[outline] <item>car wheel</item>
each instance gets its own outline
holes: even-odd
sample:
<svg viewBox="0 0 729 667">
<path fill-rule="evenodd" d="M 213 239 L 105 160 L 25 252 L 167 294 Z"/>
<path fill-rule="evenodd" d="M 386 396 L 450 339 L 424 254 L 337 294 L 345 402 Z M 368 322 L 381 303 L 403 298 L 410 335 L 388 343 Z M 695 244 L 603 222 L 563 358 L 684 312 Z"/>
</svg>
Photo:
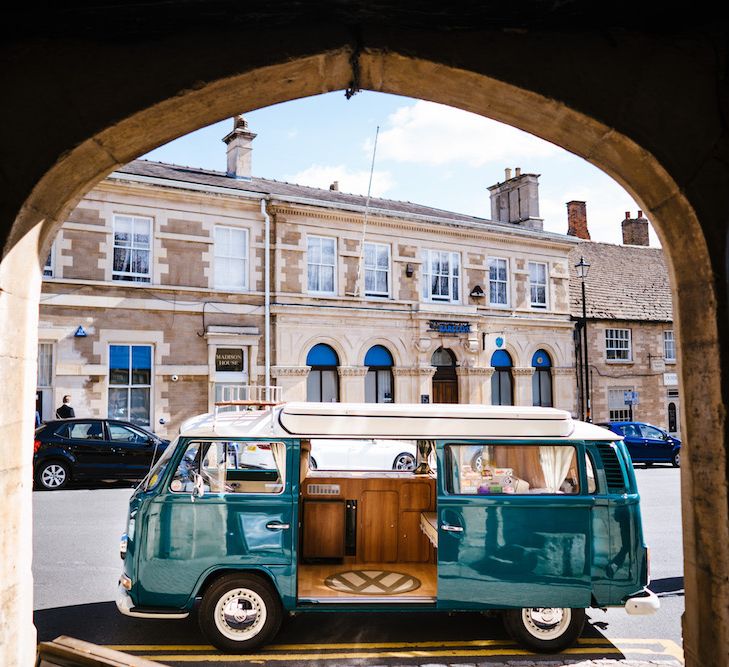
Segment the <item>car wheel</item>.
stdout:
<svg viewBox="0 0 729 667">
<path fill-rule="evenodd" d="M 671 462 L 673 466 L 674 467 L 679 468 L 680 466 L 680 451 L 678 451 L 673 454 Z"/>
<path fill-rule="evenodd" d="M 212 584 L 203 597 L 198 616 L 199 624 L 204 635 L 221 651 L 237 653 L 251 650 L 270 641 L 278 631 L 282 621 L 283 613 L 279 597 L 272 585 L 260 577 L 248 574 L 230 574 L 222 577 Z"/>
<path fill-rule="evenodd" d="M 70 470 L 68 464 L 58 461 L 48 461 L 40 464 L 36 469 L 35 479 L 37 487 L 43 490 L 58 490 L 64 488 L 68 483 L 70 479 Z"/>
<path fill-rule="evenodd" d="M 585 610 L 580 608 L 525 608 L 505 611 L 503 618 L 505 627 L 514 640 L 526 648 L 535 652 L 552 653 L 561 651 L 573 645 L 581 634 L 585 621 Z"/>
<path fill-rule="evenodd" d="M 472 458 L 471 463 L 471 467 L 473 471 L 482 472 L 483 463 L 482 454 L 478 453 Z"/>
<path fill-rule="evenodd" d="M 393 463 L 392 469 L 398 471 L 410 471 L 415 469 L 416 459 L 415 461 L 415 456 L 406 452 L 398 454 Z"/>
</svg>

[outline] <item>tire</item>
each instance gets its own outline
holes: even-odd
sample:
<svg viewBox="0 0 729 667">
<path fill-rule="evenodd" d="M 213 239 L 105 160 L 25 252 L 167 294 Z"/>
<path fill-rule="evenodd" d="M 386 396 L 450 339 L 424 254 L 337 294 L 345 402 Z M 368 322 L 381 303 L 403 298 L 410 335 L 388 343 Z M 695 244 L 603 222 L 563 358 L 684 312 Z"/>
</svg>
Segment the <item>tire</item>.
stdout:
<svg viewBox="0 0 729 667">
<path fill-rule="evenodd" d="M 282 622 L 283 612 L 279 597 L 272 585 L 259 576 L 248 574 L 231 574 L 222 577 L 213 583 L 205 593 L 198 614 L 198 619 L 201 630 L 213 645 L 224 652 L 235 653 L 249 651 L 267 643 L 276 635 Z"/>
<path fill-rule="evenodd" d="M 62 461 L 53 460 L 51 461 L 45 461 L 38 465 L 35 472 L 35 480 L 37 488 L 47 491 L 59 490 L 66 487 L 71 478 L 70 467 Z"/>
<path fill-rule="evenodd" d="M 542 653 L 555 653 L 566 649 L 574 644 L 581 634 L 586 619 L 585 610 L 580 608 L 526 608 L 505 611 L 503 617 L 505 626 L 507 631 L 517 643 L 530 650 Z"/>
<path fill-rule="evenodd" d="M 415 469 L 416 465 L 416 461 L 415 456 L 407 452 L 403 452 L 398 454 L 393 462 L 392 469 L 396 471 L 410 471 Z"/>
<path fill-rule="evenodd" d="M 678 451 L 673 454 L 671 461 L 673 467 L 679 468 L 680 466 L 680 451 Z"/>
<path fill-rule="evenodd" d="M 478 453 L 471 459 L 471 466 L 473 471 L 482 472 L 482 453 Z"/>
</svg>

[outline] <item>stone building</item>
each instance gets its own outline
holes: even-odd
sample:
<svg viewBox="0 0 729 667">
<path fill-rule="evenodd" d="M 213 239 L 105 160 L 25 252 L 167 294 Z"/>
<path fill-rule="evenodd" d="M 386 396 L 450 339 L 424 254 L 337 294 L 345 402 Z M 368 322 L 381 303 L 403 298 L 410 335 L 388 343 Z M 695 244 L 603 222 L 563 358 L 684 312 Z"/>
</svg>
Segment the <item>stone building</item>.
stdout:
<svg viewBox="0 0 729 667">
<path fill-rule="evenodd" d="M 374 198 L 365 212 L 365 197 L 340 192 L 336 183 L 325 190 L 252 177 L 251 164 L 253 134 L 240 116 L 227 138 L 228 171 L 216 172 L 139 160 L 116 170 L 84 197 L 59 231 L 47 263 L 40 309 L 38 406 L 44 419 L 51 418 L 63 395 L 70 394 L 77 415 L 107 415 L 136 421 L 164 434 L 174 433 L 182 419 L 211 409 L 216 400 L 236 397 L 246 385 L 280 385 L 285 400 L 443 402 L 553 405 L 575 410 L 573 330 L 569 302 L 569 254 L 577 239 L 543 231 L 538 208 L 538 175 L 506 172 L 504 182 L 490 188 L 495 221 L 409 203 Z"/>
<path fill-rule="evenodd" d="M 672 300 L 667 267 L 662 249 L 648 247 L 648 221 L 639 210 L 635 219 L 627 212 L 622 223 L 623 245 L 585 241 L 572 249 L 570 255 L 571 274 L 570 297 L 573 317 L 579 322 L 582 317 L 581 282 L 574 267 L 582 258 L 590 265 L 585 283 L 591 416 L 594 423 L 612 420 L 632 420 L 648 422 L 664 428 L 673 434 L 680 434 L 679 375 L 677 365 L 677 343 L 673 326 Z M 568 202 L 569 234 L 589 240 L 584 202 Z M 581 387 L 578 391 L 578 412 L 582 413 L 583 391 Z M 578 368 L 584 360 L 578 344 L 576 355 Z M 626 403 L 633 393 L 637 394 L 637 404 Z"/>
</svg>

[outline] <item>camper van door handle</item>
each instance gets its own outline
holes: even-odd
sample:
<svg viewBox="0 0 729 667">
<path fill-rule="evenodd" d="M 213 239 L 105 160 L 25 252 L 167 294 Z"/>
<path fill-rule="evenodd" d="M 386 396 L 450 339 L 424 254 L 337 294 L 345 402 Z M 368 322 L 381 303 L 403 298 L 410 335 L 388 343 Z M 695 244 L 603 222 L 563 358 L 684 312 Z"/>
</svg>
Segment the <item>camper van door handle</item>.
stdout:
<svg viewBox="0 0 729 667">
<path fill-rule="evenodd" d="M 463 527 L 459 526 L 455 526 L 448 524 L 442 524 L 441 527 L 444 531 L 461 533 L 462 531 L 463 533 Z"/>
<path fill-rule="evenodd" d="M 270 522 L 266 524 L 266 528 L 270 530 L 285 530 L 290 528 L 290 524 L 273 521 L 275 522 Z"/>
</svg>

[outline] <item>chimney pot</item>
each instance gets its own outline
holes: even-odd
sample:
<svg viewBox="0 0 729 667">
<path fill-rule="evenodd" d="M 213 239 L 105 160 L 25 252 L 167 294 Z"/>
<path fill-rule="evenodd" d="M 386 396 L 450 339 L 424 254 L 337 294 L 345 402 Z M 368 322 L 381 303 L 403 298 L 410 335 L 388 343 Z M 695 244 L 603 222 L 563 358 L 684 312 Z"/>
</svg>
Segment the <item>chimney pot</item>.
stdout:
<svg viewBox="0 0 729 667">
<path fill-rule="evenodd" d="M 512 176 L 511 175 L 511 170 L 510 168 L 506 168 L 505 171 L 505 180 L 510 180 Z"/>
<path fill-rule="evenodd" d="M 626 220 L 630 219 L 630 213 L 631 212 L 627 211 L 625 213 L 625 218 Z"/>
<path fill-rule="evenodd" d="M 517 177 L 521 176 L 521 169 L 522 168 L 518 167 L 516 168 L 515 169 L 515 177 Z"/>
<path fill-rule="evenodd" d="M 339 191 L 339 185 L 338 181 L 333 181 L 330 185 L 329 189 L 332 191 Z"/>
<path fill-rule="evenodd" d="M 638 210 L 637 214 L 637 218 L 643 218 L 643 214 L 642 210 Z"/>
<path fill-rule="evenodd" d="M 247 122 L 242 114 L 233 118 L 233 130 L 223 138 L 223 142 L 227 145 L 227 175 L 236 178 L 250 180 L 252 173 L 252 143 L 257 135 L 249 130 Z"/>
</svg>

